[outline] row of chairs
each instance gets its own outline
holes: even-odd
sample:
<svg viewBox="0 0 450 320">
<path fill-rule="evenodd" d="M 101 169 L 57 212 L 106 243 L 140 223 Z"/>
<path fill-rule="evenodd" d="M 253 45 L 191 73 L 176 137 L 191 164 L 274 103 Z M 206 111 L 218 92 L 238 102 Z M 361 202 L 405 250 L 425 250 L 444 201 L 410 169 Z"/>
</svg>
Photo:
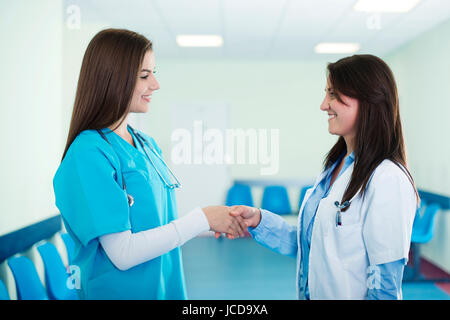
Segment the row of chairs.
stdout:
<svg viewBox="0 0 450 320">
<path fill-rule="evenodd" d="M 261 207 L 272 212 L 282 215 L 292 214 L 293 212 L 286 187 L 282 186 L 277 186 L 267 186 L 264 188 Z M 250 186 L 243 184 L 234 184 L 228 191 L 226 199 L 226 206 L 241 205 L 254 206 L 254 203 Z M 301 188 L 297 212 L 299 209 L 307 190 L 313 186 L 307 185 Z"/>
<path fill-rule="evenodd" d="M 14 256 L 8 259 L 7 263 L 13 275 L 15 281 L 18 300 L 77 300 L 78 298 L 76 291 L 68 288 L 67 283 L 69 276 L 68 270 L 64 264 L 60 255 L 54 244 L 47 242 L 37 245 L 37 249 L 42 259 L 44 266 L 45 282 L 45 286 L 42 284 L 35 266 L 33 262 L 26 256 Z M 74 245 L 73 241 L 67 233 L 63 233 L 61 236 L 67 250 L 68 260 L 70 265 L 73 257 Z M 10 298 L 8 291 L 0 279 L 0 300 L 9 300 Z"/>
</svg>

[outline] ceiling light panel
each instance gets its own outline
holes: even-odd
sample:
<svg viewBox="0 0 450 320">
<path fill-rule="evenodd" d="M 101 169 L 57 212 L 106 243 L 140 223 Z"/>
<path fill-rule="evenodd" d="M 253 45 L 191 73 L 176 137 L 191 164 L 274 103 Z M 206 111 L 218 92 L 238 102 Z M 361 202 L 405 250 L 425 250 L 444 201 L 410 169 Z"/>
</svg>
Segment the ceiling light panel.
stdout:
<svg viewBox="0 0 450 320">
<path fill-rule="evenodd" d="M 394 12 L 398 13 L 403 12 L 407 12 L 413 9 L 421 0 L 358 0 L 354 7 L 354 11 L 371 12 L 379 12 L 377 13 L 386 12 Z"/>
<path fill-rule="evenodd" d="M 315 46 L 314 50 L 316 53 L 323 54 L 336 54 L 353 53 L 359 51 L 360 47 L 361 46 L 357 43 L 331 43 L 327 42 L 329 43 L 320 43 Z"/>
</svg>

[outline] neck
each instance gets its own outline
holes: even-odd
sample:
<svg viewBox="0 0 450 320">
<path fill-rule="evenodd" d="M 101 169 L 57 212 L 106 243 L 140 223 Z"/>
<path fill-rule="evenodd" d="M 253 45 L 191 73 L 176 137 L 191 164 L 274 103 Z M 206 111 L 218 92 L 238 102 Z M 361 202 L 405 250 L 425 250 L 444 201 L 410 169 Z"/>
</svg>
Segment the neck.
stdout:
<svg viewBox="0 0 450 320">
<path fill-rule="evenodd" d="M 128 121 L 128 116 L 126 116 L 122 123 L 117 128 L 117 126 L 120 122 L 120 120 L 108 127 L 108 128 L 112 130 L 120 136 L 125 137 L 129 135 L 129 133 L 127 129 Z M 115 128 L 117 129 L 114 129 Z"/>
<path fill-rule="evenodd" d="M 346 143 L 347 152 L 345 156 L 346 157 L 350 155 L 353 152 L 354 148 L 354 137 L 344 137 L 344 139 Z"/>
</svg>

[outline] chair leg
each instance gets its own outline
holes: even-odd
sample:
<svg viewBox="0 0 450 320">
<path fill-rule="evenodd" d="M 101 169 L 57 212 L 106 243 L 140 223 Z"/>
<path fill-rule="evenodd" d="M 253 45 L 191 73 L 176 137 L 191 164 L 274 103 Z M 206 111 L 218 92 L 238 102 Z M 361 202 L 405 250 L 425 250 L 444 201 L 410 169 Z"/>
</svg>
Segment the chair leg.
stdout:
<svg viewBox="0 0 450 320">
<path fill-rule="evenodd" d="M 416 243 L 411 243 L 412 263 L 412 267 L 410 266 L 406 266 L 407 270 L 407 272 L 405 272 L 406 277 L 402 280 L 405 282 L 411 282 L 422 281 L 423 279 L 420 274 L 420 246 Z"/>
<path fill-rule="evenodd" d="M 433 282 L 444 283 L 450 283 L 450 278 L 425 279 L 420 273 L 421 269 L 421 251 L 420 244 L 418 243 L 412 243 L 411 246 L 411 250 L 413 254 L 413 262 L 412 275 L 403 281 L 407 282 L 430 282 L 435 283 Z"/>
<path fill-rule="evenodd" d="M 412 281 L 413 280 L 418 280 L 421 278 L 420 273 L 420 264 L 421 254 L 420 245 L 416 243 L 413 243 L 413 256 L 414 264 L 413 271 L 414 269 Z"/>
</svg>

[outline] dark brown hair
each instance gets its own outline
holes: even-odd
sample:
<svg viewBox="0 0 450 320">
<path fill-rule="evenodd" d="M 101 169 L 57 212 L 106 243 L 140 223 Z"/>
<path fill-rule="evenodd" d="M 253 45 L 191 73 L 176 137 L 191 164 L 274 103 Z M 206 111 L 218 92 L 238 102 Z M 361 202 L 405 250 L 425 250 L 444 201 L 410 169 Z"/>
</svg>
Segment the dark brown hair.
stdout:
<svg viewBox="0 0 450 320">
<path fill-rule="evenodd" d="M 414 188 L 419 205 L 420 199 L 412 177 L 407 168 L 406 154 L 399 109 L 399 102 L 396 83 L 392 71 L 384 61 L 374 55 L 354 55 L 329 64 L 327 68 L 329 81 L 338 100 L 343 103 L 340 94 L 359 100 L 359 105 L 356 122 L 356 134 L 354 144 L 354 154 L 355 160 L 354 167 L 350 182 L 343 196 L 342 203 L 350 199 L 360 190 L 364 193 L 372 173 L 383 160 L 388 159 L 392 161 L 404 171 Z M 328 153 L 324 161 L 324 169 L 329 168 L 342 154 L 347 152 L 345 140 L 342 135 Z"/>
<path fill-rule="evenodd" d="M 80 132 L 90 129 L 101 129 L 109 126 L 121 120 L 118 126 L 122 123 L 129 111 L 131 100 L 139 70 L 146 52 L 152 49 L 152 42 L 138 33 L 123 29 L 106 29 L 96 34 L 89 44 L 84 55 L 80 72 L 74 106 L 66 146 L 61 161 L 63 160 L 69 147 Z"/>
</svg>

